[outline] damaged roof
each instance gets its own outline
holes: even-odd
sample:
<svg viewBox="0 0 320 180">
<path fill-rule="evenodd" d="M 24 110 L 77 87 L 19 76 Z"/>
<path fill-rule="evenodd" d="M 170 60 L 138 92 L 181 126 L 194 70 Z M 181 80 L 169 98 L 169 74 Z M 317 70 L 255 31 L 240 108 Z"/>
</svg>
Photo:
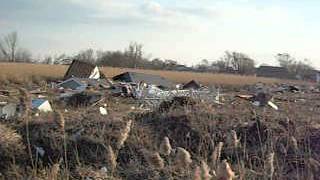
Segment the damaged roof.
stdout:
<svg viewBox="0 0 320 180">
<path fill-rule="evenodd" d="M 144 82 L 148 84 L 152 84 L 161 87 L 168 88 L 172 88 L 174 87 L 174 83 L 160 76 L 156 75 L 147 74 L 135 72 L 126 72 L 111 78 L 115 81 L 118 81 L 131 83 L 135 83 L 137 84 L 141 82 Z"/>
<path fill-rule="evenodd" d="M 92 73 L 101 73 L 100 72 L 99 70 L 96 72 L 95 71 L 97 67 L 96 65 L 90 63 L 77 60 L 73 60 L 66 73 L 64 77 L 64 79 L 68 79 L 73 77 L 82 78 L 89 78 L 96 77 L 96 75 Z M 98 76 L 100 76 L 99 74 Z"/>
<path fill-rule="evenodd" d="M 183 84 L 183 89 L 200 89 L 201 88 L 201 84 L 198 82 L 194 80 L 191 80 L 191 81 L 187 83 L 184 85 Z"/>
</svg>

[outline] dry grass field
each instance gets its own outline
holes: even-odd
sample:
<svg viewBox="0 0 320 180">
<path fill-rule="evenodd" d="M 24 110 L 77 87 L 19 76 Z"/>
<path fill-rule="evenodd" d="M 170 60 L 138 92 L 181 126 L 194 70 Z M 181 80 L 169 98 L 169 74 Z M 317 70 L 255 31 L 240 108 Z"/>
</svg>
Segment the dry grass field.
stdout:
<svg viewBox="0 0 320 180">
<path fill-rule="evenodd" d="M 12 90 L 7 94 L 0 94 L 0 101 L 17 103 L 21 110 L 17 115 L 7 119 L 0 119 L 0 179 L 21 179 L 58 180 L 62 179 L 123 180 L 159 179 L 196 180 L 268 180 L 272 179 L 315 180 L 320 178 L 320 87 L 313 91 L 307 86 L 301 86 L 301 92 L 285 91 L 281 93 L 272 92 L 273 102 L 280 108 L 276 110 L 268 106 L 255 106 L 250 102 L 236 97 L 239 88 L 243 94 L 253 93 L 257 87 L 254 83 L 260 81 L 266 83 L 265 88 L 278 87 L 273 83 L 281 80 L 229 75 L 199 73 L 141 70 L 132 70 L 153 74 L 159 74 L 177 82 L 185 82 L 193 78 L 205 84 L 238 85 L 249 85 L 245 87 L 229 88 L 222 86 L 222 104 L 193 97 L 175 97 L 149 110 L 140 110 L 139 100 L 129 97 L 115 96 L 110 89 L 87 89 L 87 93 L 100 92 L 103 100 L 94 106 L 80 103 L 75 104 L 68 102 L 72 100 L 59 99 L 61 92 L 55 88 L 50 88 L 47 83 L 36 83 L 45 80 L 62 78 L 68 66 L 58 66 L 26 64 L 0 64 L 0 76 L 5 83 L 0 83 L 0 90 Z M 46 91 L 40 94 L 51 102 L 54 112 L 40 112 L 30 106 L 32 99 L 40 97 L 30 91 L 39 88 Z M 109 77 L 133 69 L 103 68 L 104 73 Z M 107 115 L 100 114 L 99 108 L 103 106 L 108 110 Z"/>
<path fill-rule="evenodd" d="M 280 82 L 280 80 L 268 78 L 264 78 L 252 76 L 244 76 L 225 74 L 200 73 L 190 72 L 165 71 L 153 70 L 133 69 L 105 67 L 101 69 L 107 77 L 111 77 L 120 73 L 128 71 L 133 71 L 146 73 L 160 75 L 173 81 L 177 83 L 184 83 L 194 79 L 206 85 L 244 85 L 258 83 L 256 82 L 271 83 Z M 68 66 L 62 65 L 54 65 L 32 64 L 20 64 L 0 63 L 0 80 L 6 79 L 16 81 L 27 81 L 31 79 L 48 78 L 62 78 Z"/>
</svg>

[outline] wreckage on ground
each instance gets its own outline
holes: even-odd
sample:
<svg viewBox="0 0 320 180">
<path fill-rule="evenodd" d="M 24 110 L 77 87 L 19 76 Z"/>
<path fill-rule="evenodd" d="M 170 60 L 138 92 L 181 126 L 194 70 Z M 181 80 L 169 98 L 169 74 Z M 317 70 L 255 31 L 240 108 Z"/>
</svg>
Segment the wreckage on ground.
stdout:
<svg viewBox="0 0 320 180">
<path fill-rule="evenodd" d="M 163 77 L 156 75 L 147 74 L 143 73 L 133 72 L 127 72 L 123 73 L 113 77 L 112 80 L 115 81 L 129 83 L 134 85 L 138 85 L 142 83 L 144 83 L 147 85 L 154 85 L 160 88 L 161 89 L 172 89 L 176 86 L 171 81 Z"/>
<path fill-rule="evenodd" d="M 82 78 L 94 79 L 98 79 L 101 77 L 101 73 L 98 67 L 97 66 L 90 63 L 77 60 L 73 60 L 67 71 L 64 76 L 64 78 L 65 80 L 73 77 Z"/>
</svg>

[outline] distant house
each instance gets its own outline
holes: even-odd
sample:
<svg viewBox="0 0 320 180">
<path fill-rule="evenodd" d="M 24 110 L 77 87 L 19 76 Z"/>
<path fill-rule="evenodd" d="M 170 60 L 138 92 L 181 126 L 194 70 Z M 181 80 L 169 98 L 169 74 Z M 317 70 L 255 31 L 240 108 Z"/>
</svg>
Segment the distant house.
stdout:
<svg viewBox="0 0 320 180">
<path fill-rule="evenodd" d="M 283 67 L 269 66 L 261 66 L 256 69 L 256 75 L 259 77 L 266 77 L 275 78 L 288 79 L 293 78 L 290 75 L 290 74 L 287 69 Z"/>
<path fill-rule="evenodd" d="M 184 85 L 183 85 L 182 89 L 192 89 L 196 90 L 201 88 L 201 84 L 194 80 L 192 80 L 189 82 Z"/>
<path fill-rule="evenodd" d="M 177 71 L 192 71 L 193 69 L 184 65 L 176 65 L 173 69 Z"/>
<path fill-rule="evenodd" d="M 320 83 L 320 71 L 315 71 L 315 81 L 318 83 Z"/>
<path fill-rule="evenodd" d="M 138 84 L 142 82 L 143 82 L 150 85 L 155 85 L 161 88 L 165 88 L 163 89 L 169 88 L 173 88 L 175 85 L 170 81 L 160 76 L 156 75 L 147 74 L 135 72 L 126 72 L 119 75 L 112 77 L 113 81 L 117 81 L 131 83 Z"/>
<path fill-rule="evenodd" d="M 64 77 L 64 79 L 68 79 L 73 77 L 82 78 L 99 79 L 101 75 L 99 68 L 95 65 L 90 63 L 76 60 L 73 60 L 68 69 Z"/>
<path fill-rule="evenodd" d="M 301 74 L 299 77 L 300 80 L 308 80 L 314 82 L 320 83 L 320 71 L 316 70 L 312 70 L 312 71 L 306 73 L 302 76 Z"/>
</svg>

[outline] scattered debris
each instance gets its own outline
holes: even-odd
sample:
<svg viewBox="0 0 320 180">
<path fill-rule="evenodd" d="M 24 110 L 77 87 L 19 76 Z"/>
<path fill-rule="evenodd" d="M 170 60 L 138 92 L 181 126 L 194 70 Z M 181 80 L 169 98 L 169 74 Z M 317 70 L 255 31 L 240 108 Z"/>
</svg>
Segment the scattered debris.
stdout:
<svg viewBox="0 0 320 180">
<path fill-rule="evenodd" d="M 35 146 L 36 154 L 39 155 L 41 156 L 39 157 L 43 157 L 45 153 L 45 150 L 41 147 L 39 147 Z"/>
<path fill-rule="evenodd" d="M 0 119 L 6 119 L 4 120 L 11 118 L 15 116 L 17 111 L 17 104 L 13 103 L 9 103 L 5 104 L 0 104 Z"/>
<path fill-rule="evenodd" d="M 99 107 L 100 114 L 103 115 L 108 115 L 108 113 L 106 109 L 107 108 L 101 107 Z"/>
<path fill-rule="evenodd" d="M 173 89 L 175 85 L 170 81 L 160 76 L 156 75 L 147 74 L 135 72 L 126 72 L 119 75 L 112 77 L 113 81 L 117 81 L 134 84 L 137 85 L 145 84 L 150 85 L 154 85 L 162 89 Z"/>
<path fill-rule="evenodd" d="M 75 90 L 79 91 L 83 91 L 87 88 L 87 84 L 86 84 L 82 82 L 76 78 L 72 78 L 68 79 L 64 81 L 59 84 L 58 83 L 58 87 L 61 87 L 65 89 Z"/>
<path fill-rule="evenodd" d="M 67 104 L 68 105 L 74 107 L 79 107 L 88 106 L 93 104 L 96 103 L 102 99 L 102 95 L 101 93 L 91 92 L 83 92 L 81 93 L 74 94 L 69 97 L 68 96 L 66 100 Z"/>
<path fill-rule="evenodd" d="M 32 109 L 35 109 L 40 111 L 41 112 L 51 112 L 53 111 L 51 105 L 48 100 L 42 99 L 33 99 L 32 102 Z"/>
</svg>

